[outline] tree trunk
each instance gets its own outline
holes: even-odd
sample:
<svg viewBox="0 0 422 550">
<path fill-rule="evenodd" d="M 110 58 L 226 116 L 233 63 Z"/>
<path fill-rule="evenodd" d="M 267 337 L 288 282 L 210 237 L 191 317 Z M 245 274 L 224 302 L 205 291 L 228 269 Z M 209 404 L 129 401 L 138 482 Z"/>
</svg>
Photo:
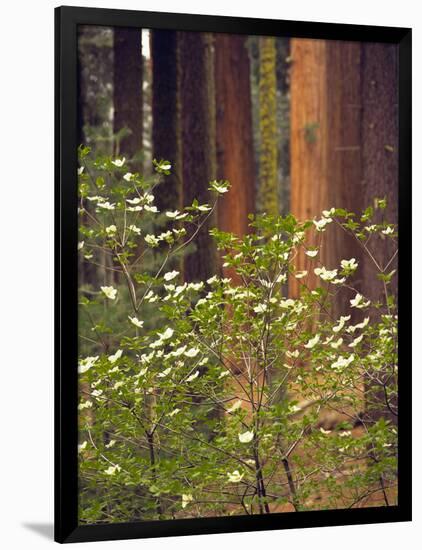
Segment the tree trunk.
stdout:
<svg viewBox="0 0 422 550">
<path fill-rule="evenodd" d="M 373 43 L 363 43 L 362 48 L 362 99 L 363 103 L 362 136 L 362 163 L 365 204 L 369 206 L 373 203 L 374 197 L 387 199 L 386 219 L 392 223 L 398 223 L 398 84 L 397 73 L 398 67 L 396 46 L 387 44 Z M 382 283 L 376 278 L 373 264 L 368 259 L 364 264 L 365 293 L 373 301 L 379 300 L 384 291 Z M 375 256 L 384 266 L 394 253 L 394 246 L 390 239 L 377 237 L 371 245 Z M 397 278 L 393 278 L 390 290 L 397 296 Z M 397 268 L 397 261 L 391 265 L 391 270 Z"/>
<path fill-rule="evenodd" d="M 291 46 L 292 59 L 291 84 L 291 211 L 299 220 L 319 218 L 323 209 L 339 207 L 355 211 L 363 208 L 362 197 L 364 192 L 361 171 L 361 44 L 352 42 L 293 39 Z M 320 244 L 321 235 L 325 235 L 320 255 L 320 261 L 329 269 L 337 268 L 341 259 L 360 258 L 360 249 L 356 242 L 339 229 L 331 228 L 327 234 L 315 234 L 307 244 L 312 245 Z M 296 269 L 309 271 L 308 285 L 313 288 L 319 283 L 313 272 L 313 261 L 301 253 L 296 260 Z M 334 309 L 338 315 L 348 309 L 348 295 L 336 303 Z M 300 282 L 292 277 L 290 281 L 290 293 L 297 297 L 300 287 Z"/>
<path fill-rule="evenodd" d="M 179 32 L 180 55 L 182 142 L 182 156 L 183 204 L 189 206 L 196 197 L 200 204 L 209 203 L 214 199 L 208 190 L 209 182 L 215 178 L 216 169 L 215 152 L 215 116 L 212 37 L 206 33 L 186 32 Z M 196 237 L 196 251 L 185 256 L 184 265 L 185 281 L 203 280 L 215 273 L 217 268 L 215 244 L 209 234 L 209 229 L 215 225 L 216 216 L 209 218 Z"/>
<path fill-rule="evenodd" d="M 130 158 L 140 155 L 142 147 L 142 63 L 141 29 L 115 27 L 114 32 L 114 134 L 118 134 L 115 150 L 115 155 L 125 155 Z"/>
<path fill-rule="evenodd" d="M 293 61 L 291 87 L 292 104 L 291 117 L 291 175 L 292 179 L 291 200 L 292 213 L 301 220 L 320 216 L 321 210 L 335 206 L 358 212 L 373 203 L 375 197 L 387 198 L 388 206 L 385 218 L 397 224 L 398 166 L 398 110 L 397 51 L 394 45 L 292 39 Z M 329 269 L 338 268 L 340 259 L 355 257 L 360 264 L 357 286 L 362 294 L 374 302 L 385 299 L 385 286 L 377 277 L 377 270 L 372 260 L 360 250 L 356 242 L 343 233 L 331 229 L 325 236 L 320 256 L 322 263 Z M 384 388 L 366 379 L 365 384 L 365 419 L 371 422 L 382 416 L 397 420 L 387 410 Z M 394 254 L 394 246 L 388 238 L 371 237 L 370 248 L 378 263 L 384 267 Z M 319 284 L 312 272 L 313 262 L 301 254 L 296 261 L 297 269 L 308 269 L 311 274 L 308 279 L 310 288 Z M 350 296 L 344 295 L 343 301 L 337 300 L 332 310 L 335 315 L 351 313 L 348 302 Z M 291 295 L 298 296 L 300 283 L 292 278 L 290 285 Z M 378 372 L 377 378 L 388 385 L 388 373 Z M 394 280 L 389 290 L 394 296 L 397 292 L 397 284 Z M 388 271 L 397 268 L 393 261 Z M 307 244 L 317 244 L 316 238 Z"/>
<path fill-rule="evenodd" d="M 398 224 L 398 83 L 397 72 L 398 68 L 397 49 L 395 45 L 374 43 L 363 43 L 362 48 L 362 99 L 363 103 L 362 122 L 362 163 L 365 204 L 372 205 L 374 198 L 387 198 L 387 208 L 384 215 L 388 222 Z M 386 385 L 386 389 L 367 380 L 366 385 L 367 412 L 365 419 L 373 422 L 384 416 L 389 418 L 393 423 L 397 423 L 397 416 L 392 411 L 397 410 L 397 398 L 389 396 L 389 389 L 396 381 L 391 375 L 391 368 L 386 366 L 385 372 L 377 371 L 377 378 Z M 397 298 L 397 276 L 393 277 L 391 284 L 386 286 L 376 277 L 377 269 L 371 259 L 367 255 L 363 263 L 364 293 L 372 302 L 385 301 L 385 292 Z M 396 246 L 389 238 L 377 235 L 371 238 L 370 248 L 374 257 L 383 269 L 393 256 Z M 388 267 L 388 273 L 397 268 L 397 256 Z"/>
<path fill-rule="evenodd" d="M 217 156 L 218 166 L 217 170 L 218 178 L 228 180 L 231 185 L 230 192 L 220 201 L 218 213 L 219 228 L 224 231 L 232 232 L 240 236 L 248 232 L 248 214 L 254 211 L 255 199 L 255 187 L 254 176 L 255 172 L 252 127 L 252 113 L 250 87 L 249 55 L 246 46 L 246 38 L 241 35 L 215 34 L 215 63 L 217 138 Z"/>
<path fill-rule="evenodd" d="M 277 54 L 276 65 L 277 87 L 277 128 L 278 158 L 278 181 L 279 191 L 278 195 L 279 205 L 279 213 L 285 216 L 290 213 L 290 42 L 290 38 L 278 37 L 276 40 L 276 48 Z"/>
<path fill-rule="evenodd" d="M 178 90 L 177 32 L 166 30 L 153 30 L 152 34 L 151 47 L 153 86 L 152 101 L 152 130 L 153 152 L 154 158 L 168 160 L 172 166 L 170 176 L 166 177 L 163 185 L 159 187 L 155 201 L 159 210 L 174 209 L 181 207 L 181 144 L 179 128 L 180 124 L 180 104 Z"/>
<path fill-rule="evenodd" d="M 278 187 L 277 144 L 277 103 L 276 56 L 276 46 L 274 37 L 260 37 L 260 65 L 259 98 L 260 131 L 261 139 L 259 178 L 259 200 L 260 210 L 268 214 L 275 215 L 279 214 Z"/>
</svg>

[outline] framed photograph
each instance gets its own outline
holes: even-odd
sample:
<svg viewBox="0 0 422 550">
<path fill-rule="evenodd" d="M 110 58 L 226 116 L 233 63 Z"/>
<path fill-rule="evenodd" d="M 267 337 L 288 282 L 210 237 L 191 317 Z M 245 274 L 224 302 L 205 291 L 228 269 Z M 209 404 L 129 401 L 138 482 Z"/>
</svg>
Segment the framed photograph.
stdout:
<svg viewBox="0 0 422 550">
<path fill-rule="evenodd" d="M 55 540 L 73 542 L 401 521 L 411 520 L 411 346 L 410 198 L 411 194 L 411 29 L 67 7 L 55 11 L 56 79 L 56 388 Z"/>
</svg>

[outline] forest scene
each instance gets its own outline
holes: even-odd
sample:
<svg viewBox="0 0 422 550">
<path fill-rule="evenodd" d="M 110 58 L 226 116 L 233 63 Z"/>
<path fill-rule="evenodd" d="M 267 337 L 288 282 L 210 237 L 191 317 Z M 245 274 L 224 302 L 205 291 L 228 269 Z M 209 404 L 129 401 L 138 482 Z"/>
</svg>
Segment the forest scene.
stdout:
<svg viewBox="0 0 422 550">
<path fill-rule="evenodd" d="M 397 504 L 397 426 L 398 110 L 397 47 L 392 44 L 115 27 L 80 26 L 78 38 L 78 234 L 79 524 L 93 524 L 392 506 Z"/>
</svg>

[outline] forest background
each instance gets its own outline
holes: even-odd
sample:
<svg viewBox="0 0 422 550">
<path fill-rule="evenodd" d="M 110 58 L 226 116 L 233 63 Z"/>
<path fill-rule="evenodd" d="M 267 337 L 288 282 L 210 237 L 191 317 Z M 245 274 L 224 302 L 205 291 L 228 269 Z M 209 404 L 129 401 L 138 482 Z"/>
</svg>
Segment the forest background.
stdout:
<svg viewBox="0 0 422 550">
<path fill-rule="evenodd" d="M 226 494 L 226 513 L 254 513 L 257 503 L 261 512 L 392 504 L 395 500 L 395 460 L 397 411 L 395 301 L 397 285 L 397 215 L 398 117 L 397 48 L 390 44 L 313 40 L 219 34 L 86 26 L 79 29 L 79 99 L 78 142 L 93 149 L 80 151 L 79 256 L 80 368 L 80 399 L 81 522 L 178 517 L 176 498 L 181 499 L 181 512 L 200 516 Z M 185 350 L 171 325 L 155 343 L 144 337 L 145 327 L 164 330 L 166 320 L 159 313 L 185 293 L 220 281 L 239 287 L 222 289 L 226 302 L 251 283 L 252 310 L 240 322 L 241 308 L 233 301 L 233 321 L 220 319 L 214 331 L 231 332 L 236 322 L 245 326 L 250 342 L 239 352 L 232 347 L 243 340 L 233 334 L 233 344 L 220 343 L 222 373 L 209 362 L 209 348 Z M 250 214 L 278 215 L 290 213 L 316 227 L 306 238 L 299 225 L 291 243 L 304 243 L 283 255 L 295 265 L 287 268 L 270 256 L 261 265 L 259 247 L 252 253 L 247 236 L 244 248 L 237 248 L 235 237 L 208 231 L 215 226 L 242 238 L 252 231 Z M 211 449 L 234 436 L 222 435 L 239 421 L 253 441 L 255 459 L 244 449 L 225 448 L 219 456 L 220 468 L 211 474 L 203 460 L 196 473 L 167 444 L 167 437 L 181 428 L 179 420 L 168 427 L 167 419 L 187 413 L 192 398 L 193 416 L 185 426 L 196 425 L 201 435 L 197 442 Z M 326 314 L 333 322 L 312 374 L 305 350 L 314 348 L 320 337 L 316 326 L 308 333 L 312 313 L 300 329 L 294 313 L 283 312 L 277 319 L 258 298 L 274 303 L 287 292 L 290 300 L 280 305 L 299 312 L 312 307 L 290 299 L 321 295 L 319 325 Z M 320 456 L 321 467 L 301 454 L 319 427 L 323 437 L 313 442 L 313 451 L 332 445 L 326 436 L 332 434 L 345 464 L 332 463 L 333 455 Z M 191 313 L 179 311 L 177 317 L 194 320 L 189 345 L 202 334 L 197 311 L 221 291 L 202 292 L 191 303 Z M 211 376 L 226 377 L 243 391 L 209 399 L 210 388 L 201 387 Z M 128 318 L 137 328 L 134 339 L 117 304 L 127 282 L 135 317 Z M 292 221 L 257 220 L 255 226 L 265 239 L 265 223 L 285 236 L 270 233 L 270 241 L 287 238 Z M 306 340 L 288 344 L 285 356 L 281 334 L 268 324 L 278 320 L 289 332 L 295 325 Z M 181 375 L 187 379 L 186 397 L 165 405 L 166 394 Z M 285 441 L 279 462 L 272 465 L 263 441 Z M 164 267 L 166 251 L 184 235 L 188 245 L 183 256 L 175 253 Z M 183 280 L 184 286 L 164 285 L 167 296 L 154 293 L 162 275 L 165 282 Z M 152 165 L 167 180 L 158 187 L 148 182 Z M 197 370 L 182 374 L 186 358 L 198 355 Z M 221 458 L 246 453 L 249 463 L 222 463 Z M 266 435 L 260 418 L 269 414 L 268 422 L 281 426 Z M 254 482 L 245 478 L 244 466 L 256 468 Z M 192 488 L 205 475 L 211 478 L 202 488 Z M 218 250 L 240 252 L 221 260 Z M 283 463 L 287 480 L 283 482 L 276 471 Z M 225 194 L 214 209 L 213 192 Z M 254 401 L 254 388 L 263 385 L 263 394 Z M 365 319 L 350 310 L 354 307 L 370 314 Z M 327 384 L 335 372 L 339 368 L 338 383 Z M 210 307 L 208 323 L 220 316 Z M 310 489 L 324 477 L 326 488 Z M 252 335 L 262 321 L 263 337 Z M 304 417 L 300 429 L 292 410 Z M 368 468 L 357 474 L 362 460 L 368 460 Z M 163 367 L 163 359 L 184 355 Z M 124 350 L 139 358 L 126 362 Z M 229 193 L 224 183 L 211 183 L 217 179 L 230 181 Z M 201 222 L 195 220 L 201 212 L 209 212 Z M 172 487 L 164 479 L 172 470 Z M 142 467 L 142 452 L 151 455 Z M 168 219 L 181 223 L 171 230 Z M 245 399 L 243 382 L 251 387 Z M 227 484 L 239 484 L 234 494 Z M 251 406 L 250 422 L 243 416 Z M 221 337 L 213 333 L 213 347 Z M 106 353 L 104 366 L 96 363 Z M 272 486 L 280 482 L 281 494 Z M 181 322 L 179 331 L 190 330 Z"/>
</svg>

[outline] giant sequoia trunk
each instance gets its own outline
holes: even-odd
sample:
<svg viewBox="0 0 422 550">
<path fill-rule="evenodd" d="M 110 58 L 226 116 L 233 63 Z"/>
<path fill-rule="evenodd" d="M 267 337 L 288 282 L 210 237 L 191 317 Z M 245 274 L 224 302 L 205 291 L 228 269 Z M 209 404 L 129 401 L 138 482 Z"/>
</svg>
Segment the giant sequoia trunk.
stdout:
<svg viewBox="0 0 422 550">
<path fill-rule="evenodd" d="M 397 196 L 398 192 L 397 145 L 398 132 L 397 109 L 397 70 L 396 49 L 393 45 L 293 39 L 292 43 L 291 116 L 291 212 L 300 219 L 318 217 L 322 210 L 333 206 L 345 208 L 356 212 L 372 204 L 374 197 L 387 197 L 388 203 L 387 219 L 397 223 Z M 329 268 L 336 268 L 341 258 L 357 257 L 361 263 L 361 291 L 372 299 L 378 299 L 384 287 L 376 277 L 372 263 L 362 256 L 356 242 L 340 232 L 329 231 L 325 237 L 320 260 Z M 391 243 L 380 239 L 376 245 L 378 258 L 391 258 Z M 301 255 L 296 262 L 299 270 L 310 266 L 307 258 Z M 291 293 L 298 294 L 299 283 L 291 280 Z M 316 278 L 310 274 L 310 286 L 316 286 Z M 341 311 L 347 305 L 340 303 L 335 306 Z"/>
<path fill-rule="evenodd" d="M 277 101 L 276 56 L 276 46 L 274 37 L 261 37 L 259 42 L 260 52 L 259 104 L 260 146 L 259 187 L 259 202 L 260 210 L 269 214 L 275 215 L 279 214 L 278 193 L 277 140 Z"/>
<path fill-rule="evenodd" d="M 172 164 L 171 175 L 166 177 L 164 185 L 159 189 L 155 201 L 160 211 L 181 207 L 181 144 L 179 131 L 180 121 L 180 106 L 178 90 L 177 32 L 169 30 L 153 30 L 151 44 L 153 85 L 152 104 L 152 126 L 153 156 L 158 160 L 163 159 L 167 160 Z"/>
<path fill-rule="evenodd" d="M 202 204 L 211 202 L 213 198 L 208 190 L 209 182 L 215 178 L 215 116 L 212 37 L 206 33 L 180 32 L 179 36 L 180 52 L 180 83 L 182 123 L 183 201 L 184 205 L 190 205 L 195 198 Z M 216 271 L 216 252 L 213 240 L 209 234 L 210 227 L 215 226 L 215 217 L 210 217 L 195 238 L 196 250 L 185 257 L 184 266 L 184 273 L 186 281 L 203 280 Z"/>
<path fill-rule="evenodd" d="M 248 233 L 248 214 L 254 211 L 255 201 L 255 188 L 254 176 L 255 172 L 252 127 L 252 108 L 251 103 L 249 57 L 246 47 L 246 39 L 241 35 L 217 34 L 215 38 L 215 68 L 216 98 L 217 173 L 219 179 L 227 179 L 231 185 L 230 191 L 220 202 L 218 212 L 219 229 L 241 235 Z"/>
<path fill-rule="evenodd" d="M 363 43 L 362 48 L 362 171 L 363 187 L 365 191 L 365 204 L 370 205 L 375 197 L 387 199 L 386 219 L 390 222 L 398 223 L 398 110 L 397 47 L 391 44 L 371 43 Z M 374 301 L 378 300 L 384 291 L 383 284 L 376 278 L 373 263 L 367 259 L 364 266 L 365 291 L 370 299 Z M 372 247 L 376 252 L 376 259 L 385 265 L 395 251 L 390 239 L 377 237 Z M 393 278 L 391 289 L 394 294 L 397 294 L 397 278 Z M 397 268 L 397 261 L 391 265 L 391 269 Z"/>
<path fill-rule="evenodd" d="M 357 212 L 372 204 L 375 197 L 386 197 L 388 202 L 386 219 L 397 224 L 397 204 L 398 186 L 397 51 L 394 45 L 294 39 L 292 43 L 292 56 L 293 60 L 291 86 L 292 105 L 291 112 L 291 206 L 293 214 L 302 220 L 320 215 L 321 210 L 335 206 Z M 372 259 L 362 251 L 358 243 L 343 232 L 330 230 L 325 235 L 320 257 L 321 261 L 328 269 L 338 268 L 340 259 L 356 257 L 360 264 L 358 285 L 360 292 L 375 302 L 381 298 L 386 289 L 377 276 L 377 270 Z M 386 404 L 385 397 L 391 377 L 388 373 L 378 372 L 376 387 L 369 379 L 365 381 L 366 420 L 371 421 L 386 415 L 395 420 L 394 414 L 385 413 L 389 404 L 394 409 L 395 403 Z M 369 245 L 379 266 L 384 267 L 394 255 L 391 240 L 375 236 Z M 312 271 L 312 262 L 301 254 L 296 261 L 297 269 L 309 269 L 309 287 L 317 286 L 318 282 Z M 333 314 L 351 313 L 348 302 L 350 296 L 344 295 L 343 301 L 335 300 Z M 299 282 L 293 278 L 290 282 L 290 291 L 293 296 L 299 293 Z M 388 292 L 397 293 L 397 285 L 394 281 Z M 316 238 L 308 244 L 318 244 Z M 385 388 L 380 386 L 379 381 L 385 382 Z M 389 270 L 396 267 L 393 261 Z"/>
<path fill-rule="evenodd" d="M 291 77 L 291 211 L 299 220 L 320 217 L 322 210 L 335 206 L 355 211 L 363 206 L 362 198 L 365 192 L 361 172 L 361 47 L 359 43 L 336 41 L 293 39 L 291 45 L 292 64 Z M 324 236 L 324 243 L 320 255 L 321 262 L 329 269 L 337 268 L 342 258 L 360 258 L 360 249 L 356 242 L 341 231 L 331 229 Z M 318 285 L 312 269 L 313 263 L 302 253 L 296 260 L 297 270 L 309 269 L 309 287 Z M 290 282 L 290 291 L 293 296 L 299 294 L 300 282 L 292 278 Z M 343 301 L 335 304 L 336 313 L 343 312 L 348 306 L 346 296 Z M 309 245 L 319 244 L 320 233 Z"/>
<path fill-rule="evenodd" d="M 114 32 L 114 133 L 119 135 L 116 144 L 116 154 L 125 155 L 131 158 L 140 154 L 142 146 L 142 64 L 141 29 L 115 27 Z"/>
<path fill-rule="evenodd" d="M 374 197 L 387 198 L 387 208 L 385 214 L 387 221 L 398 224 L 398 110 L 397 47 L 391 44 L 365 43 L 362 47 L 362 174 L 365 201 L 367 205 L 373 204 Z M 372 422 L 385 415 L 380 413 L 380 408 L 384 408 L 388 405 L 390 421 L 397 423 L 397 398 L 388 391 L 397 374 L 391 372 L 391 366 L 386 365 L 385 370 L 377 373 L 377 378 L 386 386 L 380 387 L 379 383 L 374 385 L 369 379 L 366 383 L 366 394 L 367 404 L 372 408 L 365 417 Z M 397 276 L 393 277 L 391 284 L 386 286 L 376 277 L 377 269 L 372 259 L 366 256 L 363 265 L 363 290 L 366 296 L 374 302 L 380 300 L 385 301 L 385 292 L 397 297 Z M 391 259 L 387 272 L 397 269 L 398 258 L 394 256 L 396 245 L 389 239 L 378 236 L 372 238 L 371 249 L 375 260 L 383 269 Z"/>
<path fill-rule="evenodd" d="M 255 170 L 252 123 L 252 113 L 249 58 L 245 37 L 241 35 L 215 34 L 216 125 L 217 151 L 217 178 L 229 180 L 231 186 L 230 191 L 220 201 L 218 211 L 218 221 L 219 229 L 243 236 L 249 231 L 248 214 L 255 211 Z M 222 268 L 225 277 L 230 277 L 234 284 L 241 284 L 241 279 L 234 269 Z"/>
</svg>

